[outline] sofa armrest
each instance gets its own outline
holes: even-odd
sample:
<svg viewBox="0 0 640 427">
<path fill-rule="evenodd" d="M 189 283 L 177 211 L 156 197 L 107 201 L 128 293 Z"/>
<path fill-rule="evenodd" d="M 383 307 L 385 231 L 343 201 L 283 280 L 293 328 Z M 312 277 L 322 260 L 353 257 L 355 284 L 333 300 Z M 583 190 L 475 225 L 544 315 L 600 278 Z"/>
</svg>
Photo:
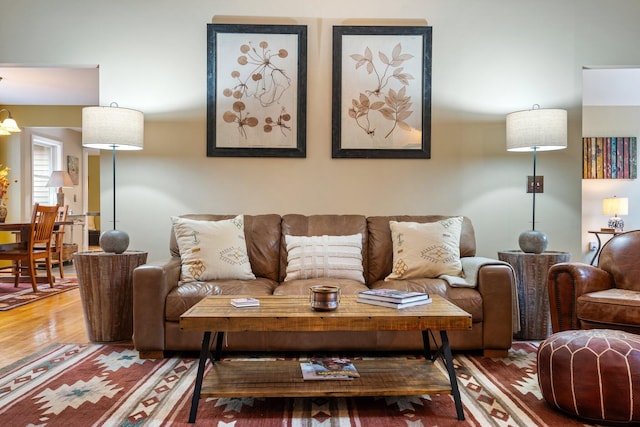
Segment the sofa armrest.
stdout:
<svg viewBox="0 0 640 427">
<path fill-rule="evenodd" d="M 180 275 L 180 257 L 173 257 L 166 261 L 143 265 L 136 268 L 133 273 L 133 342 L 141 357 L 161 357 L 165 347 L 165 304 L 166 298 L 170 291 L 177 286 Z"/>
<path fill-rule="evenodd" d="M 512 343 L 513 333 L 514 312 L 515 276 L 512 266 L 497 264 L 489 264 L 481 267 L 478 272 L 477 281 L 477 288 L 482 296 L 483 304 L 483 346 L 485 356 L 506 354 Z M 519 321 L 516 316 L 515 321 Z"/>
<path fill-rule="evenodd" d="M 561 331 L 580 328 L 577 317 L 576 306 L 577 297 L 586 293 L 609 289 L 614 287 L 613 278 L 609 273 L 597 267 L 582 263 L 571 262 L 555 264 L 548 271 L 548 289 L 552 328 L 554 333 Z"/>
</svg>

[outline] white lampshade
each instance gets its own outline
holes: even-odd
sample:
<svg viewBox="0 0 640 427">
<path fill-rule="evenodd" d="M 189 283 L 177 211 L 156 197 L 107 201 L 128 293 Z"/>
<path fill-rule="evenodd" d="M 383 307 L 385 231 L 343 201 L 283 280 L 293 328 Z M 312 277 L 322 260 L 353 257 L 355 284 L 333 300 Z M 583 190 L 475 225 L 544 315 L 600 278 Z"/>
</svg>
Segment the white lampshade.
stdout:
<svg viewBox="0 0 640 427">
<path fill-rule="evenodd" d="M 135 110 L 110 106 L 108 107 L 101 107 L 85 107 L 82 111 L 82 146 L 90 148 L 116 150 L 140 150 L 143 148 L 144 136 L 144 116 L 142 112 Z"/>
<path fill-rule="evenodd" d="M 628 198 L 623 198 L 613 197 L 603 199 L 602 206 L 602 213 L 605 215 L 628 215 Z"/>
<path fill-rule="evenodd" d="M 48 187 L 72 187 L 73 183 L 72 179 L 68 172 L 64 171 L 53 171 L 46 185 Z"/>
<path fill-rule="evenodd" d="M 556 109 L 546 109 L 534 108 L 534 109 L 509 113 L 506 118 L 506 142 L 508 151 L 534 151 L 545 151 L 563 149 L 567 147 L 567 114 L 566 110 Z"/>
</svg>

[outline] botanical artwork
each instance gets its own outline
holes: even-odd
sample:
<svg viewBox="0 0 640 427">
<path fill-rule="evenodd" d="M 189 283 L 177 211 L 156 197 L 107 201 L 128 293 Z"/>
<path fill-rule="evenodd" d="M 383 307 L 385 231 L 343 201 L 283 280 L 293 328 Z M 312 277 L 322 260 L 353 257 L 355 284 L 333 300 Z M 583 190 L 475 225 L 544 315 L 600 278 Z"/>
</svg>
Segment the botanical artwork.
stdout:
<svg viewBox="0 0 640 427">
<path fill-rule="evenodd" d="M 636 137 L 583 137 L 583 179 L 637 179 L 637 144 Z"/>
<path fill-rule="evenodd" d="M 395 142 L 391 136 L 394 131 L 399 132 L 403 130 L 409 132 L 417 128 L 409 124 L 412 118 L 418 118 L 416 125 L 420 126 L 419 118 L 412 109 L 412 97 L 406 93 L 410 80 L 414 80 L 413 74 L 405 72 L 405 65 L 407 69 L 412 65 L 404 63 L 415 58 L 412 54 L 402 53 L 402 43 L 398 43 L 393 47 L 390 58 L 380 49 L 374 59 L 371 48 L 366 45 L 362 54 L 356 53 L 348 55 L 354 62 L 353 66 L 357 70 L 364 71 L 370 78 L 363 81 L 360 87 L 355 86 L 360 91 L 357 98 L 351 98 L 352 107 L 348 108 L 348 115 L 363 132 L 379 143 L 381 147 L 392 147 Z M 353 95 L 353 89 L 343 87 L 343 95 Z M 378 130 L 380 139 L 375 137 Z"/>
<path fill-rule="evenodd" d="M 430 67 L 430 40 L 425 40 L 426 27 L 418 27 L 419 31 L 411 31 L 417 27 L 334 27 L 334 103 L 339 101 L 338 110 L 334 110 L 334 157 L 350 157 L 349 150 L 368 150 L 364 152 L 358 152 L 352 157 L 428 157 L 428 149 L 424 142 L 429 140 L 430 112 Z M 376 153 L 370 150 L 381 151 Z"/>
<path fill-rule="evenodd" d="M 214 86 L 215 96 L 214 105 L 209 105 L 211 114 L 215 110 L 215 116 L 208 122 L 213 128 L 209 132 L 216 131 L 209 143 L 208 149 L 213 149 L 215 155 L 295 155 L 304 139 L 304 108 L 300 109 L 306 102 L 303 84 L 305 79 L 300 73 L 300 61 L 307 59 L 300 57 L 299 45 L 301 28 L 296 27 L 294 32 L 281 33 L 284 29 L 279 26 L 240 26 L 212 25 L 215 36 L 214 46 L 210 46 L 216 53 L 209 58 L 215 60 L 215 66 L 210 77 L 210 91 Z M 268 152 L 253 149 L 273 149 Z M 222 153 L 225 148 L 235 150 Z"/>
</svg>

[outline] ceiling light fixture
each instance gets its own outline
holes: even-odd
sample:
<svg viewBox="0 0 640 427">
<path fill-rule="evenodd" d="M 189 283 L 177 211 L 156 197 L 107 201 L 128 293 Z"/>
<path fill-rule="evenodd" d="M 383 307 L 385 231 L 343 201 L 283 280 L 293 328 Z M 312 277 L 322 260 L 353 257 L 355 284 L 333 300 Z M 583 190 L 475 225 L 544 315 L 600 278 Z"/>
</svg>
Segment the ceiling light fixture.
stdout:
<svg viewBox="0 0 640 427">
<path fill-rule="evenodd" d="M 0 109 L 0 114 L 6 111 L 7 115 L 4 121 L 0 122 L 0 135 L 9 135 L 13 133 L 21 132 L 21 130 L 18 126 L 10 111 L 5 108 Z M 3 77 L 0 77 L 0 83 L 3 79 Z"/>
</svg>

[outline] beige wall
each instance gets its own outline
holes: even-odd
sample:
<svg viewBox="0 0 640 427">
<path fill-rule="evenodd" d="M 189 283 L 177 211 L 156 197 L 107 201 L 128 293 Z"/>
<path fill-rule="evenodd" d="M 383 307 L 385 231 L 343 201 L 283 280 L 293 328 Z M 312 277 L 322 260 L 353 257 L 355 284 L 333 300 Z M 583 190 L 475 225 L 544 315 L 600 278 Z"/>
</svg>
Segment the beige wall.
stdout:
<svg viewBox="0 0 640 427">
<path fill-rule="evenodd" d="M 545 193 L 537 197 L 537 228 L 549 234 L 551 250 L 571 251 L 575 258 L 582 257 L 581 202 L 581 69 L 583 65 L 611 64 L 640 64 L 638 48 L 640 3 L 635 0 L 545 0 L 533 2 L 506 0 L 403 0 L 392 2 L 377 0 L 333 0 L 311 1 L 286 0 L 227 2 L 196 0 L 181 2 L 162 0 L 97 2 L 23 0 L 14 3 L 0 26 L 0 63 L 100 64 L 100 104 L 113 103 L 145 112 L 145 151 L 118 153 L 118 227 L 131 233 L 131 248 L 148 250 L 152 261 L 166 256 L 170 216 L 191 212 L 243 213 L 361 213 L 365 214 L 426 213 L 461 214 L 471 217 L 476 227 L 479 255 L 494 256 L 498 250 L 516 248 L 518 234 L 531 226 L 531 197 L 525 193 L 526 175 L 531 173 L 532 155 L 505 152 L 504 118 L 507 113 L 540 104 L 544 108 L 563 108 L 569 111 L 569 149 L 539 154 L 538 173 L 545 176 Z M 258 23 L 267 17 L 308 26 L 307 158 L 303 159 L 206 158 L 206 24 L 215 19 L 255 16 Z M 432 160 L 365 160 L 331 159 L 331 26 L 356 20 L 364 24 L 423 20 L 433 27 Z M 102 153 L 102 228 L 108 227 L 111 220 L 111 162 L 109 153 Z"/>
</svg>

